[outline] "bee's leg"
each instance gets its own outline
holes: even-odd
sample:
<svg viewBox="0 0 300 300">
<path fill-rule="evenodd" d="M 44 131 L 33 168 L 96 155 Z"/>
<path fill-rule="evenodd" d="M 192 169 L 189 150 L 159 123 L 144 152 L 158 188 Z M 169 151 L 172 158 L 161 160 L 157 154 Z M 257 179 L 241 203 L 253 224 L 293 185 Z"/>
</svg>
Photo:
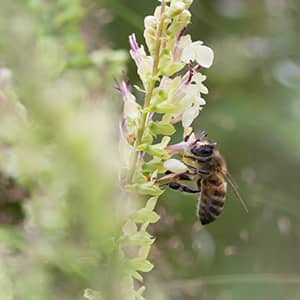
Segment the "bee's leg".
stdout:
<svg viewBox="0 0 300 300">
<path fill-rule="evenodd" d="M 169 171 L 167 171 L 165 176 L 161 177 L 162 178 L 157 179 L 157 182 L 160 182 L 166 180 L 170 180 L 174 181 L 181 180 L 191 180 L 190 176 L 196 175 L 197 173 L 184 172 L 182 173 L 173 173 Z"/>
<path fill-rule="evenodd" d="M 204 169 L 198 169 L 192 166 L 186 164 L 187 167 L 196 174 L 198 173 L 199 174 L 208 176 L 209 174 L 210 176 L 210 172 L 208 170 Z"/>
<path fill-rule="evenodd" d="M 185 173 L 181 173 L 177 174 L 170 172 L 172 171 L 167 171 L 166 170 L 165 175 L 174 174 L 174 175 L 172 176 L 177 178 L 177 176 L 179 180 L 191 181 L 192 179 L 190 177 L 191 175 L 195 175 L 193 174 L 189 174 L 191 173 L 187 174 L 185 171 Z"/>
<path fill-rule="evenodd" d="M 180 184 L 178 181 L 181 180 L 191 180 L 190 176 L 194 176 L 198 174 L 196 173 L 185 172 L 183 173 L 169 173 L 166 175 L 158 179 L 157 182 L 159 182 L 165 180 L 170 180 L 170 182 L 162 185 L 166 185 L 168 186 L 172 189 L 177 190 L 181 192 L 190 193 L 198 193 L 201 191 L 198 189 L 193 189 L 185 185 Z"/>
<path fill-rule="evenodd" d="M 187 186 L 181 184 L 175 181 L 173 181 L 168 184 L 168 186 L 172 189 L 177 190 L 181 192 L 190 193 L 198 193 L 202 191 L 199 189 L 193 189 Z"/>
<path fill-rule="evenodd" d="M 204 139 L 206 136 L 207 138 L 207 132 L 205 131 L 201 131 L 196 137 L 195 144 L 198 141 L 200 141 Z M 192 130 L 190 130 L 187 132 L 186 133 L 184 136 L 184 141 L 187 142 L 191 136 L 193 133 L 194 135 L 194 130 L 190 129 Z"/>
<path fill-rule="evenodd" d="M 200 169 L 199 168 L 198 173 L 202 175 L 208 175 L 206 176 L 210 175 L 210 172 L 208 170 L 204 169 Z"/>
<path fill-rule="evenodd" d="M 195 161 L 197 161 L 199 163 L 203 163 L 203 164 L 208 162 L 213 158 L 211 157 L 202 157 L 204 158 L 200 157 L 186 156 L 184 157 L 192 160 Z"/>
<path fill-rule="evenodd" d="M 186 131 L 184 137 L 185 138 L 183 138 L 185 142 L 187 142 L 191 136 L 193 133 L 194 135 L 194 130 L 190 128 L 187 133 Z"/>
</svg>

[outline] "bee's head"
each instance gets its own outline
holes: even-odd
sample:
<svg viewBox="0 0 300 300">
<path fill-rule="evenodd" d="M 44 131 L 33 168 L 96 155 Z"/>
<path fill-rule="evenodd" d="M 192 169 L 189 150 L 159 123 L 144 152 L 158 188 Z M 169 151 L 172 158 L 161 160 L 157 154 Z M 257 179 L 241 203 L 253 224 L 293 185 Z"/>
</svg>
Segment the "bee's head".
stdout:
<svg viewBox="0 0 300 300">
<path fill-rule="evenodd" d="M 199 141 L 192 146 L 191 150 L 190 150 L 193 155 L 201 157 L 207 157 L 212 155 L 214 150 L 216 146 L 216 143 L 213 143 L 208 141 L 204 141 L 200 142 Z"/>
</svg>

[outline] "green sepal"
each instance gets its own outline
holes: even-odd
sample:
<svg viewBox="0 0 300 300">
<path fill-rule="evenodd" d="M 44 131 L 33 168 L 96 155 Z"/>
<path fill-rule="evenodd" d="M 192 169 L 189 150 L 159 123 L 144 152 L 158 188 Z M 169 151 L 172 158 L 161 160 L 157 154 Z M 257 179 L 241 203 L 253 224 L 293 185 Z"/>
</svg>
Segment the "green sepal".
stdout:
<svg viewBox="0 0 300 300">
<path fill-rule="evenodd" d="M 155 212 L 146 207 L 147 208 L 143 208 L 137 211 L 131 215 L 131 219 L 136 223 L 141 224 L 148 222 L 149 223 L 156 223 L 160 218 L 160 216 Z"/>
<path fill-rule="evenodd" d="M 126 243 L 132 245 L 136 246 L 140 246 L 151 245 L 155 240 L 150 234 L 145 231 L 140 231 L 130 236 L 126 239 Z"/>
<path fill-rule="evenodd" d="M 169 154 L 166 151 L 166 150 L 156 147 L 155 145 L 151 146 L 150 146 L 146 144 L 142 144 L 137 148 L 139 152 L 140 151 L 144 151 L 148 153 L 149 155 L 159 157 L 162 159 L 167 159 L 169 158 Z"/>
<path fill-rule="evenodd" d="M 149 154 L 153 156 L 159 157 L 162 159 L 166 159 L 170 156 L 165 149 L 170 140 L 170 137 L 166 136 L 164 136 L 161 142 L 157 144 L 153 145 L 146 144 L 142 144 L 137 147 L 137 151 L 145 151 Z"/>
<path fill-rule="evenodd" d="M 136 300 L 146 300 L 142 295 L 144 292 L 146 288 L 144 287 L 146 286 L 143 286 L 139 288 L 135 293 Z"/>
<path fill-rule="evenodd" d="M 185 65 L 181 63 L 173 63 L 171 64 L 170 64 L 163 69 L 161 73 L 163 75 L 161 76 L 165 76 L 169 77 L 176 73 L 180 71 L 184 68 Z"/>
<path fill-rule="evenodd" d="M 144 133 L 143 136 L 142 140 L 142 144 L 146 144 L 151 145 L 153 142 L 153 135 L 151 131 L 150 132 L 150 127 L 149 129 L 147 128 Z"/>
<path fill-rule="evenodd" d="M 136 184 L 127 185 L 124 187 L 130 191 L 133 191 L 139 194 L 144 195 L 158 196 L 162 194 L 164 191 L 160 189 L 157 185 L 155 185 L 151 182 L 146 182 L 148 183 Z"/>
<path fill-rule="evenodd" d="M 134 258 L 129 261 L 130 267 L 132 269 L 137 270 L 135 271 L 146 272 L 150 272 L 153 268 L 154 267 L 152 263 L 151 263 L 147 260 L 143 258 L 137 257 L 139 258 Z"/>
<path fill-rule="evenodd" d="M 168 101 L 164 101 L 164 102 L 156 104 L 151 105 L 145 110 L 148 112 L 154 112 L 162 114 L 167 113 L 174 113 L 178 112 L 179 108 L 174 102 Z"/>
<path fill-rule="evenodd" d="M 152 211 L 152 209 L 153 211 L 157 203 L 158 199 L 158 197 L 152 197 L 150 198 L 149 198 L 146 204 L 145 208 Z"/>
<path fill-rule="evenodd" d="M 133 85 L 134 88 L 138 91 L 145 94 L 146 92 L 146 91 L 137 85 Z"/>
<path fill-rule="evenodd" d="M 84 294 L 83 297 L 89 300 L 104 300 L 104 298 L 101 292 L 99 291 L 98 291 L 91 289 L 88 288 L 84 290 Z"/>
<path fill-rule="evenodd" d="M 149 124 L 149 128 L 151 132 L 154 136 L 159 135 L 168 135 L 168 136 L 172 135 L 176 132 L 175 128 L 172 124 L 161 121 L 162 122 L 152 122 Z"/>
<path fill-rule="evenodd" d="M 155 171 L 157 170 L 159 174 L 160 173 L 164 173 L 166 170 L 163 164 L 163 162 L 158 158 L 156 157 L 151 160 L 151 161 L 143 163 L 142 166 L 142 170 L 143 174 L 147 176 L 151 174 Z"/>
<path fill-rule="evenodd" d="M 151 249 L 151 245 L 145 245 L 141 247 L 138 252 L 138 257 L 146 259 L 148 256 Z"/>
<path fill-rule="evenodd" d="M 136 222 L 133 222 L 135 221 L 130 219 L 123 225 L 122 230 L 124 235 L 128 236 L 136 234 L 138 232 L 137 229 Z"/>
<path fill-rule="evenodd" d="M 136 271 L 132 271 L 134 272 L 130 272 L 131 276 L 135 279 L 141 282 L 143 281 L 143 277 Z"/>
</svg>

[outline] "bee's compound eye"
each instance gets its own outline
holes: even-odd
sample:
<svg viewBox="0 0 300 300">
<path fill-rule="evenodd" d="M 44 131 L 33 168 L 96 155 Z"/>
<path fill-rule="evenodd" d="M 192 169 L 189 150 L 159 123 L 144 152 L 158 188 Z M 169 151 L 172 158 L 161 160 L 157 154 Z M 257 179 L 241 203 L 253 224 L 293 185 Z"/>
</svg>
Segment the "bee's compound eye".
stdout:
<svg viewBox="0 0 300 300">
<path fill-rule="evenodd" d="M 213 145 L 205 145 L 197 146 L 198 145 L 194 146 L 191 150 L 191 153 L 197 156 L 208 156 L 212 155 L 213 151 Z"/>
</svg>

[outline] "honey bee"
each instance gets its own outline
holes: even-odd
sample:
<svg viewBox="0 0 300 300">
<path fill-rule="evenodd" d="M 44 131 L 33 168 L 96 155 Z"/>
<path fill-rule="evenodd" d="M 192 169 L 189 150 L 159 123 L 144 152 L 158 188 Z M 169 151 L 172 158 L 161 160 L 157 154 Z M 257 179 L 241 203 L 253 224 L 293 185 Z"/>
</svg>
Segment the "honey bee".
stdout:
<svg viewBox="0 0 300 300">
<path fill-rule="evenodd" d="M 206 132 L 201 132 L 198 138 L 191 142 L 188 142 L 190 136 L 185 137 L 185 142 L 181 143 L 181 147 L 174 147 L 170 146 L 170 153 L 180 155 L 182 161 L 188 169 L 186 172 L 178 174 L 170 173 L 161 179 L 170 179 L 168 186 L 173 189 L 183 192 L 190 193 L 200 193 L 197 208 L 197 214 L 202 225 L 205 225 L 213 222 L 221 213 L 224 207 L 225 199 L 227 188 L 227 183 L 231 186 L 236 197 L 240 200 L 246 211 L 248 210 L 240 195 L 237 187 L 227 169 L 226 163 L 224 159 L 217 148 L 216 143 L 206 140 L 205 137 L 207 136 Z M 195 178 L 197 185 L 197 190 L 191 188 L 180 183 L 181 180 L 191 180 Z"/>
</svg>

